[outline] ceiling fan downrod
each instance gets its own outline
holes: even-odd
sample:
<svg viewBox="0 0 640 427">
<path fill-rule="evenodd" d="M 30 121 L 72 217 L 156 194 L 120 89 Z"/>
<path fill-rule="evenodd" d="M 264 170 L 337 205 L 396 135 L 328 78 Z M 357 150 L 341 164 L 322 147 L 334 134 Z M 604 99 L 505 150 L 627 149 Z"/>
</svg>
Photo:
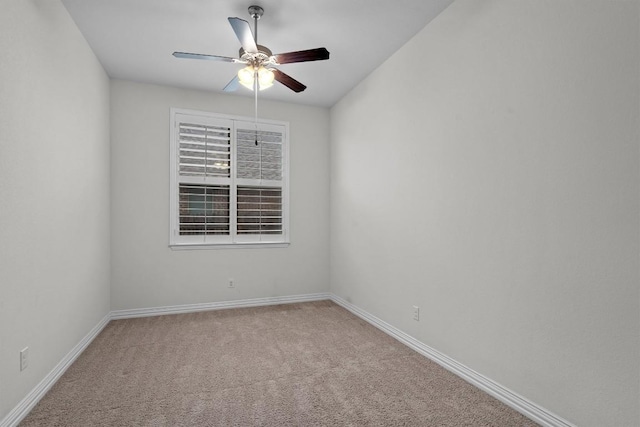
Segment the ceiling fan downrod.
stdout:
<svg viewBox="0 0 640 427">
<path fill-rule="evenodd" d="M 262 17 L 264 13 L 264 9 L 262 7 L 255 5 L 253 5 L 248 8 L 248 11 L 250 15 L 254 20 L 254 40 L 257 45 L 258 35 L 258 23 L 257 21 Z"/>
<path fill-rule="evenodd" d="M 255 120 L 254 124 L 255 128 L 255 145 L 258 146 L 258 92 L 259 88 L 258 83 L 258 68 L 254 63 L 254 98 L 255 102 L 254 106 L 255 110 Z M 261 6 L 253 5 L 248 8 L 249 15 L 254 19 L 254 41 L 257 46 L 258 43 L 258 21 L 264 13 L 264 10 Z"/>
</svg>

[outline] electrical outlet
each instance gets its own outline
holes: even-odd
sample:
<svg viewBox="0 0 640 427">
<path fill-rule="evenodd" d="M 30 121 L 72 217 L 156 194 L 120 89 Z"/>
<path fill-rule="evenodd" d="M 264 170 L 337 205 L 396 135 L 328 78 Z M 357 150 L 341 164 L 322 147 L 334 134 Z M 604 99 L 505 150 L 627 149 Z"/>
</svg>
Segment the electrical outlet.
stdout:
<svg viewBox="0 0 640 427">
<path fill-rule="evenodd" d="M 20 351 L 20 370 L 22 371 L 28 367 L 28 359 L 29 349 L 30 348 L 26 347 L 24 349 Z"/>
<path fill-rule="evenodd" d="M 418 306 L 413 306 L 413 318 L 415 321 L 419 321 L 420 319 L 420 310 Z"/>
<path fill-rule="evenodd" d="M 235 287 L 235 283 L 233 278 L 229 278 L 228 285 L 229 288 L 233 288 Z"/>
</svg>

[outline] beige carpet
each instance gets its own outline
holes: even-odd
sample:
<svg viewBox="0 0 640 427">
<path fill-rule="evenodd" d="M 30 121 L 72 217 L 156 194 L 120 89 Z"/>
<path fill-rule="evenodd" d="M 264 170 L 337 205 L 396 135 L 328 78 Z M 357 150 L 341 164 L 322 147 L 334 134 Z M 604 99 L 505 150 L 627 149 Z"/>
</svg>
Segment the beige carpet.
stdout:
<svg viewBox="0 0 640 427">
<path fill-rule="evenodd" d="M 533 422 L 331 302 L 317 302 L 245 309 L 226 310 L 112 321 L 93 342 L 25 419 L 21 426 L 488 426 L 535 426 Z"/>
</svg>

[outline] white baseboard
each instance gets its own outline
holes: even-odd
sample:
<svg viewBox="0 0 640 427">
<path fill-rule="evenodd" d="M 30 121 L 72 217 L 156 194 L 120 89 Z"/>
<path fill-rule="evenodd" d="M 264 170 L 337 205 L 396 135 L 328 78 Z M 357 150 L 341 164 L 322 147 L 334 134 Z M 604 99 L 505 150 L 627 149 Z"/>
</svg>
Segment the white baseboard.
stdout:
<svg viewBox="0 0 640 427">
<path fill-rule="evenodd" d="M 428 358 L 509 406 L 534 421 L 544 426 L 551 427 L 575 427 L 574 425 L 558 416 L 477 372 L 419 341 L 407 334 L 334 294 L 330 294 L 331 300 L 419 353 Z"/>
<path fill-rule="evenodd" d="M 112 320 L 173 314 L 187 313 L 225 309 L 253 307 L 284 304 L 306 302 L 330 299 L 330 293 L 318 293 L 316 294 L 311 294 L 277 297 L 270 297 L 230 301 L 195 304 L 191 304 L 172 306 L 124 310 L 116 310 L 111 312 L 111 318 Z"/>
<path fill-rule="evenodd" d="M 18 425 L 64 373 L 85 349 L 110 321 L 110 312 L 59 362 L 29 394 L 22 399 L 14 409 L 10 411 L 0 423 L 0 427 L 13 427 Z"/>
</svg>

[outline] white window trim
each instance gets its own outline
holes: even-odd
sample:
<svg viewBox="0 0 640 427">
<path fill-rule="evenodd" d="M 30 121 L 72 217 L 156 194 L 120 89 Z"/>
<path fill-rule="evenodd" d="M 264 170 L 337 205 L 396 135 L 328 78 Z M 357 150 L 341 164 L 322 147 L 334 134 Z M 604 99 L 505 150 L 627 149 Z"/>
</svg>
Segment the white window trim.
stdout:
<svg viewBox="0 0 640 427">
<path fill-rule="evenodd" d="M 170 163 L 169 167 L 170 177 L 169 201 L 170 205 L 169 232 L 169 247 L 173 250 L 190 250 L 242 248 L 246 249 L 259 248 L 284 248 L 290 246 L 290 237 L 289 220 L 290 212 L 289 143 L 289 122 L 264 119 L 259 119 L 258 124 L 283 126 L 284 130 L 282 159 L 283 165 L 282 198 L 282 217 L 283 235 L 277 235 L 277 239 L 269 239 L 269 235 L 261 235 L 261 241 L 251 240 L 247 236 L 235 235 L 236 220 L 235 216 L 236 190 L 238 185 L 243 185 L 242 180 L 236 178 L 236 141 L 235 123 L 232 132 L 232 160 L 230 202 L 230 218 L 231 236 L 225 236 L 218 242 L 204 242 L 200 238 L 189 240 L 189 236 L 180 236 L 178 232 L 179 211 L 178 194 L 178 186 L 180 181 L 178 177 L 178 121 L 176 116 L 183 115 L 212 119 L 232 120 L 236 122 L 254 122 L 255 118 L 240 116 L 214 113 L 196 110 L 176 108 L 170 108 Z"/>
</svg>

